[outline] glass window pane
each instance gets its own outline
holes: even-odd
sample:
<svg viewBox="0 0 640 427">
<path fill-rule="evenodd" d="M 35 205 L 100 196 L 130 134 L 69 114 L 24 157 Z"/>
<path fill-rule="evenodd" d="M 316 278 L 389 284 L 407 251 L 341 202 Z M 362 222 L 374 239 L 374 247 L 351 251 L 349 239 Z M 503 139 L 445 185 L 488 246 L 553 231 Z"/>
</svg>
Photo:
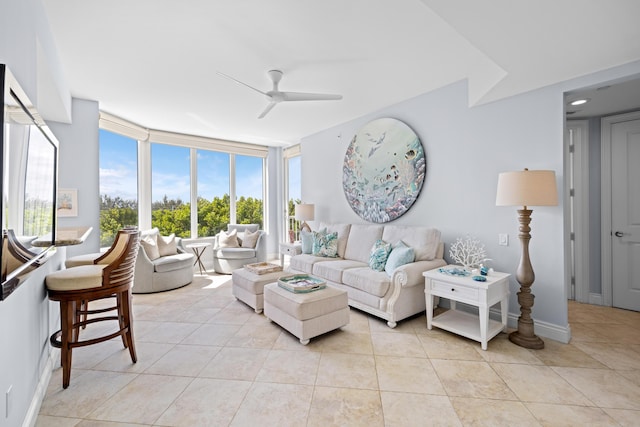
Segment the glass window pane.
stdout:
<svg viewBox="0 0 640 427">
<path fill-rule="evenodd" d="M 119 229 L 132 225 L 138 225 L 137 141 L 133 139 L 100 129 L 99 134 L 99 157 L 101 208 L 100 213 L 100 247 L 107 247 L 111 245 Z"/>
<path fill-rule="evenodd" d="M 197 157 L 198 219 L 198 236 L 213 236 L 221 230 L 226 230 L 230 215 L 230 183 L 229 154 L 220 152 L 204 150 L 197 150 Z"/>
<path fill-rule="evenodd" d="M 152 226 L 157 227 L 162 235 L 174 234 L 179 237 L 191 237 L 190 216 L 190 148 L 159 144 L 151 144 L 152 193 Z"/>
<path fill-rule="evenodd" d="M 259 224 L 259 228 L 263 230 L 263 159 L 258 157 L 235 155 L 236 183 L 236 223 L 241 224 Z"/>
</svg>

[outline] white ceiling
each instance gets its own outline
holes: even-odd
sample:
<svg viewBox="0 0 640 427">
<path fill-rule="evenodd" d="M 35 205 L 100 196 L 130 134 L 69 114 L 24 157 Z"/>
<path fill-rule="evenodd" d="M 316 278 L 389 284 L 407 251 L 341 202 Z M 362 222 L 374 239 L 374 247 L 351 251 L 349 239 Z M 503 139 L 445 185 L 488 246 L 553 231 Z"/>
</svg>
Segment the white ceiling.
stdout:
<svg viewBox="0 0 640 427">
<path fill-rule="evenodd" d="M 325 0 L 321 1 L 299 0 L 44 0 L 67 82 L 74 97 L 100 101 L 100 109 L 148 128 L 267 145 L 290 145 L 313 133 L 463 79 L 469 79 L 469 105 L 492 101 L 640 59 L 640 3 L 636 0 L 541 0 L 524 2 L 509 0 Z M 345 97 L 340 101 L 287 102 L 278 105 L 263 119 L 256 118 L 268 103 L 262 95 L 216 74 L 217 70 L 265 91 L 272 87 L 266 71 L 277 68 L 285 72 L 279 88 L 286 91 L 338 93 Z"/>
</svg>

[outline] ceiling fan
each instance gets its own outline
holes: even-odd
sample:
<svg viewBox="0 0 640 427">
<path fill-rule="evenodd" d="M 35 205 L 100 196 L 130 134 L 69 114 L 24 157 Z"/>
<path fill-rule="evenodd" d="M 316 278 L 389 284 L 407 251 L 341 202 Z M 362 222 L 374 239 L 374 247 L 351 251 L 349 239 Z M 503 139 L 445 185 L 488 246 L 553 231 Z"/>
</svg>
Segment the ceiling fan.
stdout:
<svg viewBox="0 0 640 427">
<path fill-rule="evenodd" d="M 268 99 L 269 103 L 262 113 L 257 117 L 260 119 L 266 116 L 273 107 L 279 103 L 285 101 L 307 101 L 330 100 L 341 100 L 343 95 L 296 92 L 286 92 L 278 90 L 278 85 L 283 76 L 283 72 L 279 70 L 269 70 L 268 74 L 273 83 L 273 87 L 270 91 L 264 92 L 219 71 L 216 73 L 218 74 L 247 87 L 263 95 Z"/>
</svg>

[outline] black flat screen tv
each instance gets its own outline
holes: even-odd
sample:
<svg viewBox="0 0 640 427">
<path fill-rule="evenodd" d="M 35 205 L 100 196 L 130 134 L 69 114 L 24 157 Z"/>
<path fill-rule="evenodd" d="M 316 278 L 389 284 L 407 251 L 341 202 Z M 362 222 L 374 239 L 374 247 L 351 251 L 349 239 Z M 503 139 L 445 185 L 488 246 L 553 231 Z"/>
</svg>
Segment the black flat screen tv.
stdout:
<svg viewBox="0 0 640 427">
<path fill-rule="evenodd" d="M 2 128 L 2 137 L 0 141 L 0 187 L 2 191 L 2 203 L 0 214 L 2 248 L 0 256 L 1 272 L 1 285 L 0 300 L 4 300 L 28 277 L 29 273 L 44 263 L 52 252 L 55 242 L 58 142 L 18 84 L 6 66 L 0 63 L 0 90 L 3 95 Z"/>
</svg>

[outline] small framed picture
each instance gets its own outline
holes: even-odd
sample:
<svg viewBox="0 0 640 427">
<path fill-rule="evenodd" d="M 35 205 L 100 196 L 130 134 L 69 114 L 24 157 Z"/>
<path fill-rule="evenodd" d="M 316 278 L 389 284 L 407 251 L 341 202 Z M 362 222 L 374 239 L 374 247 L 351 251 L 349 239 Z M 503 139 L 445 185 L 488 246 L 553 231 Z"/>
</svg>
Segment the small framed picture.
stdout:
<svg viewBox="0 0 640 427">
<path fill-rule="evenodd" d="M 78 208 L 77 189 L 58 189 L 57 206 L 57 213 L 58 217 L 78 217 Z"/>
</svg>

